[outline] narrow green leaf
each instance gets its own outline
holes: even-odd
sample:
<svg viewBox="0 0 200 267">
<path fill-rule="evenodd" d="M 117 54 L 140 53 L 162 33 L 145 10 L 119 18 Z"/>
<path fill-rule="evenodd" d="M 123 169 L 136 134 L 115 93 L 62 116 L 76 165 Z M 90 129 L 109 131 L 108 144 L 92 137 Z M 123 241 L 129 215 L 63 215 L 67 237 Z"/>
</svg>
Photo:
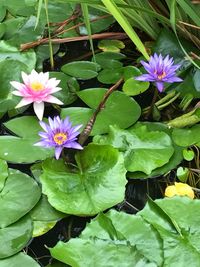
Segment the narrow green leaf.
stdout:
<svg viewBox="0 0 200 267">
<path fill-rule="evenodd" d="M 122 13 L 118 7 L 116 5 L 113 0 L 101 0 L 102 2 L 113 16 L 118 22 L 136 46 L 137 48 L 143 55 L 148 61 L 149 57 L 149 56 L 142 42 L 136 33 L 133 29 L 130 24 L 126 18 Z"/>
</svg>

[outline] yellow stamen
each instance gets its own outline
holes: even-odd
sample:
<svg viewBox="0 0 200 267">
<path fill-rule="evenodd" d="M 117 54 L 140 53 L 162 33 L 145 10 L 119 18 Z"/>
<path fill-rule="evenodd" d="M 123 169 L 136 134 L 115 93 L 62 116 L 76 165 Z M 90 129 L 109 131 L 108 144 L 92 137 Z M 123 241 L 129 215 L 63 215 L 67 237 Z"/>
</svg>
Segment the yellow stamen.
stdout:
<svg viewBox="0 0 200 267">
<path fill-rule="evenodd" d="M 53 138 L 56 144 L 61 145 L 67 140 L 67 134 L 63 133 L 59 133 L 55 134 Z"/>
<path fill-rule="evenodd" d="M 162 80 L 166 75 L 166 73 L 164 71 L 162 74 L 157 76 L 159 80 Z"/>
<path fill-rule="evenodd" d="M 36 91 L 40 91 L 44 89 L 44 85 L 41 83 L 37 81 L 35 81 L 31 83 L 30 86 L 32 90 Z"/>
</svg>

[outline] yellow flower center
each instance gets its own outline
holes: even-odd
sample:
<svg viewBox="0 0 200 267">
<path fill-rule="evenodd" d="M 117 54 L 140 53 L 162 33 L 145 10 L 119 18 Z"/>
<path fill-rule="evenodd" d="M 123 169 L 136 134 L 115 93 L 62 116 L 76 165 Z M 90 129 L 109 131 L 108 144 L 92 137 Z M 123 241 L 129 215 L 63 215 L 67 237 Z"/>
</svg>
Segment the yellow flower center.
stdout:
<svg viewBox="0 0 200 267">
<path fill-rule="evenodd" d="M 55 134 L 53 138 L 56 144 L 61 145 L 67 140 L 67 134 L 63 133 L 59 133 Z"/>
<path fill-rule="evenodd" d="M 163 80 L 161 79 L 165 78 L 166 74 L 164 71 L 163 73 L 157 76 L 159 80 Z"/>
<path fill-rule="evenodd" d="M 44 89 L 44 85 L 41 83 L 37 81 L 35 81 L 31 83 L 30 86 L 32 90 L 36 91 L 40 91 Z"/>
</svg>

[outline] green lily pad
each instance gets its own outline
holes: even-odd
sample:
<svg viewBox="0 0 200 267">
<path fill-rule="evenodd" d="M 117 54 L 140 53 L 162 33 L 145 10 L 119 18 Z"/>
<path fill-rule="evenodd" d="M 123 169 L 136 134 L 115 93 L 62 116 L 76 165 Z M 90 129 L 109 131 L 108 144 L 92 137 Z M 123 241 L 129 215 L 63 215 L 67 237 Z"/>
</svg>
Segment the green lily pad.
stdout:
<svg viewBox="0 0 200 267">
<path fill-rule="evenodd" d="M 125 48 L 125 46 L 123 42 L 119 40 L 100 40 L 98 44 L 98 48 L 104 51 L 105 52 L 120 52 L 121 49 Z"/>
<path fill-rule="evenodd" d="M 40 188 L 34 180 L 26 174 L 20 172 L 17 174 L 9 174 L 2 189 L 0 193 L 0 219 L 1 217 L 0 224 L 0 228 L 5 227 L 17 221 L 27 213 L 35 206 L 39 199 L 41 194 Z"/>
<path fill-rule="evenodd" d="M 110 126 L 110 133 L 106 136 L 94 136 L 94 143 L 105 144 L 110 144 L 116 148 L 124 154 L 125 164 L 126 169 L 131 172 L 138 171 L 143 172 L 148 175 L 155 169 L 162 166 L 168 162 L 173 154 L 174 150 L 171 139 L 166 133 L 157 131 L 149 131 L 146 126 L 143 126 L 136 128 L 133 127 L 127 130 L 122 130 L 114 126 Z"/>
<path fill-rule="evenodd" d="M 79 91 L 79 85 L 76 79 L 61 72 L 50 72 L 50 78 L 55 78 L 58 80 L 60 80 L 58 87 L 61 87 L 62 89 L 61 91 L 54 93 L 54 97 L 55 96 L 61 100 L 65 105 L 68 105 L 74 102 L 77 98 L 76 92 Z"/>
<path fill-rule="evenodd" d="M 61 70 L 65 73 L 76 78 L 86 80 L 91 79 L 97 76 L 98 75 L 98 71 L 101 69 L 99 65 L 96 63 L 88 61 L 75 61 L 70 63 L 69 63 L 62 66 Z"/>
<path fill-rule="evenodd" d="M 103 69 L 115 69 L 120 68 L 124 65 L 119 61 L 126 57 L 125 55 L 120 53 L 107 52 L 103 52 L 95 55 L 95 59 L 93 56 L 92 61 L 98 63 L 102 68 Z"/>
<path fill-rule="evenodd" d="M 33 221 L 33 237 L 37 237 L 42 235 L 46 233 L 50 230 L 56 225 L 57 221 Z"/>
<path fill-rule="evenodd" d="M 0 100 L 0 112 L 5 112 L 15 107 L 19 101 L 19 98 L 13 95 L 12 92 L 15 89 L 11 86 L 10 81 L 16 80 L 14 81 L 20 81 L 21 73 L 21 71 L 27 72 L 27 66 L 23 63 L 17 60 L 4 60 L 0 62 L 0 79 L 1 83 Z"/>
<path fill-rule="evenodd" d="M 113 69 L 109 68 L 103 69 L 103 70 L 99 72 L 98 77 L 97 76 L 98 81 L 104 84 L 113 84 L 115 83 L 123 77 L 123 68 L 121 67 Z"/>
<path fill-rule="evenodd" d="M 32 236 L 32 229 L 33 231 L 32 221 L 29 216 L 26 216 L 21 219 L 15 223 L 10 225 L 5 228 L 0 228 L 0 259 L 6 258 L 15 254 L 23 249 Z"/>
<path fill-rule="evenodd" d="M 34 51 L 28 50 L 30 51 L 20 52 L 17 47 L 13 46 L 7 42 L 3 40 L 1 41 L 0 42 L 0 62 L 4 60 L 6 60 L 10 59 L 19 61 L 23 63 L 27 66 L 27 67 L 30 72 L 33 68 L 34 69 L 36 62 L 36 56 Z"/>
<path fill-rule="evenodd" d="M 4 124 L 7 128 L 15 134 L 20 137 L 11 136 L 7 135 L 3 136 L 0 136 L 0 158 L 4 159 L 10 162 L 21 163 L 32 163 L 38 160 L 42 160 L 54 155 L 53 154 L 53 150 L 40 147 L 33 145 L 40 140 L 38 132 L 42 130 L 36 117 L 30 116 L 23 116 L 25 117 L 16 118 L 11 120 Z"/>
<path fill-rule="evenodd" d="M 34 221 L 38 221 L 42 222 L 42 221 L 46 222 L 47 221 L 56 221 L 66 216 L 67 215 L 60 212 L 59 211 L 54 209 L 49 203 L 46 196 L 44 195 L 43 194 L 40 200 L 34 208 L 32 209 L 30 213 L 31 217 Z"/>
<path fill-rule="evenodd" d="M 126 128 L 130 126 L 136 122 L 139 117 L 141 113 L 140 107 L 135 100 L 121 92 L 117 91 L 111 94 L 106 102 L 105 107 L 101 110 L 97 116 L 97 118 L 91 133 L 91 135 L 106 133 L 108 132 L 110 124 L 114 124 L 122 128 Z M 87 104 L 91 109 L 73 107 L 75 108 L 68 108 L 62 109 L 61 113 L 61 117 L 63 118 L 69 115 L 74 124 L 83 124 L 84 127 L 92 116 L 93 112 L 97 107 L 102 100 L 107 90 L 102 88 L 92 88 L 94 89 L 89 89 L 81 91 L 77 93 L 81 100 Z"/>
<path fill-rule="evenodd" d="M 27 254 L 23 253 L 19 253 L 11 257 L 5 259 L 1 259 L 0 262 L 0 267 L 32 267 L 39 267 L 40 265 L 29 256 Z"/>
<path fill-rule="evenodd" d="M 126 181 L 125 175 L 126 171 L 124 167 L 123 158 L 117 150 L 110 146 L 103 146 L 90 144 L 82 151 L 76 154 L 77 169 L 70 171 L 64 171 L 55 167 L 53 161 L 50 168 L 49 166 L 48 159 L 43 165 L 43 173 L 40 178 L 41 180 L 43 193 L 47 195 L 49 203 L 56 209 L 64 213 L 78 215 L 93 215 L 115 205 L 123 200 Z"/>
<path fill-rule="evenodd" d="M 200 217 L 199 213 L 200 205 L 200 200 L 192 200 L 187 197 L 175 197 L 173 198 L 167 198 L 154 201 L 150 200 L 143 210 L 135 215 L 130 215 L 112 210 L 105 214 L 100 214 L 88 224 L 79 238 L 72 238 L 67 243 L 59 242 L 54 248 L 50 248 L 51 255 L 56 259 L 72 266 L 92 266 L 101 267 L 108 266 L 108 262 L 110 267 L 121 266 L 131 267 L 134 266 L 167 266 L 178 267 L 176 266 L 186 267 L 191 265 L 197 267 L 200 265 L 200 236 L 199 223 Z"/>
<path fill-rule="evenodd" d="M 195 144 L 199 142 L 200 140 L 200 125 L 198 124 L 189 128 L 185 128 L 181 129 L 177 128 L 173 129 L 172 136 L 174 142 L 178 145 L 183 147 L 187 147 Z"/>
</svg>

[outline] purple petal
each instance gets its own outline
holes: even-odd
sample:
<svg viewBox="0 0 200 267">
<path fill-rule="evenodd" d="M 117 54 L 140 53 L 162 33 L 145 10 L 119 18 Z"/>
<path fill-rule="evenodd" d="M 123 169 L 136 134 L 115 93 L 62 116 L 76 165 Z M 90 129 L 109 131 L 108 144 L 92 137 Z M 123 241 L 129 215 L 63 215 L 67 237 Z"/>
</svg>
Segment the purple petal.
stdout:
<svg viewBox="0 0 200 267">
<path fill-rule="evenodd" d="M 163 82 L 156 82 L 156 86 L 160 93 L 161 92 L 164 90 L 164 86 Z"/>
<path fill-rule="evenodd" d="M 149 74 L 143 74 L 137 77 L 134 77 L 135 80 L 142 81 L 151 81 L 151 82 L 155 81 L 155 78 L 151 77 L 153 76 Z"/>
<path fill-rule="evenodd" d="M 81 149 L 82 151 L 83 148 L 79 143 L 75 142 L 69 142 L 71 143 L 67 143 L 63 146 L 67 148 Z"/>
<path fill-rule="evenodd" d="M 55 156 L 57 160 L 58 160 L 62 151 L 63 147 L 61 146 L 57 147 L 55 149 Z"/>
</svg>

